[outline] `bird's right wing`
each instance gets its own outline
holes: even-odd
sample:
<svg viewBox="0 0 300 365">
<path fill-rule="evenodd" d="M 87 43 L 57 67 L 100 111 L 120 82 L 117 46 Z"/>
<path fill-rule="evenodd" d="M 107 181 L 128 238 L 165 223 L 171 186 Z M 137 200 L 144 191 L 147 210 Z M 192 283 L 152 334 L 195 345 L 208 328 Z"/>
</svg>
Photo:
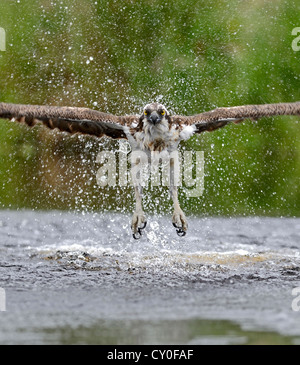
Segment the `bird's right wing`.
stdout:
<svg viewBox="0 0 300 365">
<path fill-rule="evenodd" d="M 101 137 L 105 135 L 112 138 L 127 138 L 124 132 L 124 126 L 128 127 L 129 129 L 138 124 L 139 117 L 134 115 L 122 116 L 117 116 L 86 108 L 30 105 L 0 103 L 0 118 L 25 123 L 29 126 L 33 126 L 38 123 L 41 123 L 51 129 L 57 128 L 61 131 L 72 133 L 78 133 L 92 135 L 97 137 Z"/>
</svg>

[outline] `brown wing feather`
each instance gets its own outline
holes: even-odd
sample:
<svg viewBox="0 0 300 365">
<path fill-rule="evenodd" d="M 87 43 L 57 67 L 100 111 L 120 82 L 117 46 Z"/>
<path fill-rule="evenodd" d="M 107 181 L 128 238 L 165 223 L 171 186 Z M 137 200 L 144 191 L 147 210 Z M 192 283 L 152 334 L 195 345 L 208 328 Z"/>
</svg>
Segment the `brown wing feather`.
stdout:
<svg viewBox="0 0 300 365">
<path fill-rule="evenodd" d="M 172 117 L 172 123 L 183 125 L 195 125 L 196 129 L 195 133 L 201 133 L 205 131 L 212 131 L 225 126 L 231 122 L 238 123 L 248 119 L 256 120 L 262 117 L 281 115 L 300 115 L 300 102 L 296 102 L 292 103 L 281 103 L 273 104 L 251 105 L 223 108 L 218 108 L 214 110 L 191 116 L 182 116 L 176 115 Z"/>
<path fill-rule="evenodd" d="M 108 136 L 112 138 L 127 138 L 123 130 L 123 126 L 127 126 L 130 127 L 133 122 L 138 123 L 138 117 L 133 115 L 129 116 L 117 116 L 86 108 L 66 107 L 44 106 L 0 103 L 0 118 L 3 118 L 25 123 L 29 126 L 33 126 L 38 123 L 41 123 L 51 129 L 58 128 L 59 130 L 71 133 L 78 133 L 92 135 L 97 137 Z"/>
</svg>

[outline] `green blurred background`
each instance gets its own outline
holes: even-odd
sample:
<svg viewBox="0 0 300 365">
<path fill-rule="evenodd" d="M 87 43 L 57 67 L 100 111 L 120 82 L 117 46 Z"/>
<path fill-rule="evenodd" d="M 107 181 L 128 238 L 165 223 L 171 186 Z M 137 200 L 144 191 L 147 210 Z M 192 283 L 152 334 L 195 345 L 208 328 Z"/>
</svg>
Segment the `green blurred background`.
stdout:
<svg viewBox="0 0 300 365">
<path fill-rule="evenodd" d="M 82 106 L 116 114 L 139 113 L 145 103 L 157 100 L 165 104 L 172 113 L 194 114 L 221 106 L 295 101 L 300 100 L 300 53 L 292 50 L 293 28 L 300 26 L 300 3 L 296 1 L 276 0 L 223 1 L 109 0 L 0 0 L 0 26 L 6 30 L 6 52 L 0 52 L 0 101 L 17 103 Z M 300 216 L 300 117 L 277 117 L 227 127 L 223 129 L 191 138 L 181 148 L 205 151 L 205 188 L 202 198 L 187 198 L 182 188 L 180 196 L 181 205 L 188 214 L 215 215 L 247 215 Z M 32 129 L 5 121 L 0 122 L 0 208 L 66 209 L 103 211 L 107 210 L 126 211 L 133 209 L 133 192 L 131 188 L 110 187 L 100 188 L 96 182 L 96 173 L 99 167 L 95 159 L 99 150 L 118 148 L 118 142 L 63 134 L 40 127 Z M 167 189 L 147 190 L 145 201 L 146 209 L 157 213 L 172 212 Z"/>
</svg>

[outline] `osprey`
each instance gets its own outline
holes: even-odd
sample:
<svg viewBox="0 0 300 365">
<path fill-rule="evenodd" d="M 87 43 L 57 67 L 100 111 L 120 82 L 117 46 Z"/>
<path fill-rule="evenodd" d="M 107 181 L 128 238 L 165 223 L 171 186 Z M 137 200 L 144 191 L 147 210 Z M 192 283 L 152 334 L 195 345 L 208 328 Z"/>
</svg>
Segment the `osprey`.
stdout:
<svg viewBox="0 0 300 365">
<path fill-rule="evenodd" d="M 254 120 L 263 117 L 279 115 L 300 115 L 300 102 L 256 105 L 248 105 L 216 109 L 191 116 L 171 115 L 163 105 L 155 102 L 145 106 L 141 115 L 131 115 L 117 116 L 86 108 L 27 105 L 0 103 L 0 118 L 4 118 L 19 122 L 25 123 L 30 127 L 40 123 L 51 129 L 57 128 L 61 131 L 92 135 L 100 138 L 104 136 L 127 139 L 133 151 L 143 151 L 150 156 L 151 152 L 171 152 L 177 149 L 180 142 L 187 139 L 193 135 L 208 131 L 213 131 L 230 123 L 239 123 L 247 119 Z M 174 179 L 170 179 L 170 193 L 174 206 L 172 222 L 179 236 L 185 236 L 188 227 L 187 220 L 179 204 L 176 184 L 174 183 Z M 136 239 L 140 237 L 147 222 L 142 206 L 142 186 L 135 184 L 134 188 L 136 201 L 136 206 L 131 225 L 133 237 Z"/>
</svg>

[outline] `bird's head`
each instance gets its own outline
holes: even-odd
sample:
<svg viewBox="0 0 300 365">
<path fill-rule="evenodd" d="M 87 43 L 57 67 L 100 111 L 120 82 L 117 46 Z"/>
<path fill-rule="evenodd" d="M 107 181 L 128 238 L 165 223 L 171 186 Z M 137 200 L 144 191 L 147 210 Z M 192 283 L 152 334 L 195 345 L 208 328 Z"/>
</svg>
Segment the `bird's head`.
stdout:
<svg viewBox="0 0 300 365">
<path fill-rule="evenodd" d="M 157 125 L 158 124 L 162 121 L 168 119 L 169 115 L 168 111 L 167 110 L 162 104 L 158 103 L 154 102 L 156 103 L 147 104 L 144 108 L 143 113 L 141 117 L 142 120 L 146 120 L 149 124 L 153 125 Z"/>
</svg>

